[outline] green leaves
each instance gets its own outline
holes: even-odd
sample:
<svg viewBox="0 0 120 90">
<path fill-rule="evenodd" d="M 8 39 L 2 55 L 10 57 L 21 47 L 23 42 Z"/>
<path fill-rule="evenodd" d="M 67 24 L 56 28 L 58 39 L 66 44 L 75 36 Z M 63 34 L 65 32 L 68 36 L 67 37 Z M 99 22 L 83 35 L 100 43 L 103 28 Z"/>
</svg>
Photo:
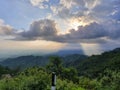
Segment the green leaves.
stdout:
<svg viewBox="0 0 120 90">
<path fill-rule="evenodd" d="M 50 90 L 51 88 L 51 74 L 53 71 L 56 72 L 57 76 L 57 82 L 56 86 L 57 90 L 119 90 L 120 86 L 119 84 L 120 82 L 120 52 L 116 51 L 113 51 L 104 53 L 101 55 L 95 55 L 90 57 L 83 61 L 79 62 L 78 60 L 74 62 L 73 62 L 74 60 L 73 59 L 71 63 L 73 63 L 76 65 L 75 67 L 70 66 L 68 66 L 72 64 L 69 64 L 67 67 L 64 67 L 62 62 L 61 58 L 56 56 L 52 57 L 50 57 L 50 61 L 48 65 L 47 66 L 43 68 L 37 67 L 28 68 L 23 71 L 19 72 L 19 74 L 17 74 L 16 73 L 18 73 L 19 69 L 17 69 L 14 71 L 12 71 L 8 68 L 0 67 L 0 74 L 11 74 L 15 73 L 15 74 L 14 76 L 8 78 L 2 77 L 0 80 L 0 90 Z M 77 71 L 76 68 L 76 67 L 77 67 Z M 79 72 L 79 77 L 78 75 Z"/>
</svg>

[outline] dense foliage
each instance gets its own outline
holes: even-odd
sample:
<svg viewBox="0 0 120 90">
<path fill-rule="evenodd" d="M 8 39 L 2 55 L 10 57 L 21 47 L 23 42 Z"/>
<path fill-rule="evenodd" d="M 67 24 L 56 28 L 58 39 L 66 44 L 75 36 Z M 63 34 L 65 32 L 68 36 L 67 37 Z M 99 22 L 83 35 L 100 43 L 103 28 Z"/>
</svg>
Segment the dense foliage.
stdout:
<svg viewBox="0 0 120 90">
<path fill-rule="evenodd" d="M 86 58 L 86 60 L 80 60 L 76 59 L 73 63 L 73 60 L 69 61 L 69 64 L 66 64 L 63 61 L 61 57 L 56 56 L 50 57 L 50 60 L 48 64 L 44 67 L 35 66 L 33 67 L 28 68 L 22 71 L 19 71 L 19 68 L 13 69 L 15 70 L 10 70 L 9 68 L 5 68 L 1 66 L 0 67 L 0 90 L 51 90 L 51 72 L 56 72 L 57 78 L 57 87 L 56 85 L 57 90 L 120 90 L 120 49 L 115 49 L 115 50 L 108 52 L 106 52 L 100 55 L 94 55 L 90 57 Z"/>
<path fill-rule="evenodd" d="M 34 68 L 29 68 L 20 73 L 16 76 L 11 78 L 5 78 L 1 80 L 0 81 L 0 90 L 52 90 L 50 89 L 51 87 L 51 74 L 45 73 L 47 72 L 43 69 L 38 67 L 32 67 Z M 57 90 L 85 90 L 83 89 L 77 85 L 75 84 L 71 81 L 66 80 L 62 80 L 58 78 L 57 81 Z"/>
</svg>

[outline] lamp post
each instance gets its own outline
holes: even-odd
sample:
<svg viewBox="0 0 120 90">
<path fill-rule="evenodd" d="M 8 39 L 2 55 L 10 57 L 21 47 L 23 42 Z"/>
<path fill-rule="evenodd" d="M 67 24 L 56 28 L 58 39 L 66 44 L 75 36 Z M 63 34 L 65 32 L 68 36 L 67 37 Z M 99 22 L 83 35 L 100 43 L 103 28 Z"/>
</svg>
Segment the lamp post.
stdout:
<svg viewBox="0 0 120 90">
<path fill-rule="evenodd" d="M 51 90 L 56 90 L 56 76 L 55 72 L 52 72 L 52 85 Z"/>
</svg>

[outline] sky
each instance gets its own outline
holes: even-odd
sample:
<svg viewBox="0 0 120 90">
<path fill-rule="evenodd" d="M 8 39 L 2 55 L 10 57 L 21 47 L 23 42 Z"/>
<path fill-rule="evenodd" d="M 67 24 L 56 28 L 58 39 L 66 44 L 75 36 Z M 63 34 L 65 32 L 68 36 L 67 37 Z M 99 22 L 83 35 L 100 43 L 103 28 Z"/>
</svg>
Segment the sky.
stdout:
<svg viewBox="0 0 120 90">
<path fill-rule="evenodd" d="M 0 0 L 0 58 L 20 55 L 29 55 L 33 54 L 35 55 L 40 54 L 42 55 L 56 52 L 62 50 L 81 50 L 87 55 L 99 54 L 105 51 L 112 50 L 112 49 L 120 47 L 120 0 Z"/>
</svg>

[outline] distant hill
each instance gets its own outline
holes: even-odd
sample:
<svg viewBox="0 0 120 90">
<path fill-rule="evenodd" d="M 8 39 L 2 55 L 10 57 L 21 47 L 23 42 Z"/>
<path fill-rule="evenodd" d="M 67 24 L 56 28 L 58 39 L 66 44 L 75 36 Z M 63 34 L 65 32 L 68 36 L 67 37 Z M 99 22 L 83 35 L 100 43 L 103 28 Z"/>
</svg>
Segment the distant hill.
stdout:
<svg viewBox="0 0 120 90">
<path fill-rule="evenodd" d="M 10 68 L 15 68 L 19 67 L 23 69 L 28 67 L 37 66 L 45 66 L 49 61 L 49 57 L 51 56 L 35 56 L 32 55 L 28 56 L 23 56 L 15 58 L 9 58 L 5 60 L 0 62 L 0 65 L 4 66 L 8 66 Z M 78 54 L 71 54 L 73 55 L 68 55 L 61 57 L 63 56 L 59 56 L 62 58 L 63 62 L 65 62 L 67 64 L 70 62 L 78 60 L 82 60 L 86 58 L 87 58 L 87 56 Z"/>
<path fill-rule="evenodd" d="M 15 58 L 9 58 L 1 62 L 0 63 L 1 65 L 10 67 L 11 68 L 18 68 L 16 67 L 25 68 L 35 66 L 45 66 L 43 65 L 47 64 L 48 60 L 48 57 L 36 56 L 31 55 L 29 56 L 22 56 Z"/>
<path fill-rule="evenodd" d="M 4 59 L 5 58 L 0 58 L 0 61 L 3 61 Z"/>
<path fill-rule="evenodd" d="M 84 55 L 84 52 L 81 50 L 79 49 L 75 50 L 77 49 L 73 49 L 69 50 L 61 50 L 55 53 L 53 53 L 53 54 L 61 56 L 67 55 L 78 54 Z"/>
<path fill-rule="evenodd" d="M 66 67 L 70 67 L 72 66 L 76 68 L 77 68 L 79 75 L 91 76 L 91 77 L 95 76 L 94 77 L 98 75 L 98 74 L 103 72 L 103 71 L 107 69 L 112 70 L 120 70 L 120 48 L 116 48 L 118 49 L 113 49 L 115 50 L 105 52 L 100 55 L 93 55 L 89 57 L 84 55 L 77 54 L 73 54 L 60 56 L 60 57 L 63 61 L 63 63 Z M 0 62 L 0 65 L 5 66 L 9 66 L 7 67 L 14 68 L 21 67 L 23 69 L 28 67 L 37 66 L 45 66 L 49 61 L 49 57 L 51 56 L 35 56 L 32 55 L 28 56 L 23 56 L 15 58 L 9 58 L 5 60 Z"/>
<path fill-rule="evenodd" d="M 54 71 L 55 73 L 56 71 L 57 79 L 57 89 L 60 90 L 120 90 L 120 48 L 116 48 L 118 49 L 113 49 L 115 50 L 105 52 L 100 55 L 93 55 L 88 57 L 84 55 L 76 54 L 69 55 L 65 56 L 61 56 L 60 58 L 56 56 L 52 58 L 51 62 L 49 62 L 49 57 L 51 56 L 23 56 L 15 58 L 9 58 L 6 60 L 1 62 L 1 65 L 7 66 L 9 66 L 7 67 L 0 66 L 0 90 L 3 90 L 3 88 L 5 88 L 4 90 L 5 90 L 9 88 L 12 90 L 15 88 L 17 90 L 19 89 L 22 90 L 27 88 L 27 90 L 46 90 L 51 87 L 51 77 L 50 73 Z M 38 66 L 45 66 L 48 62 L 50 63 L 46 67 L 40 68 L 42 67 L 34 67 L 19 71 L 20 69 L 16 67 L 18 67 L 19 66 L 23 68 L 40 65 Z M 65 62 L 63 62 L 66 67 L 65 68 L 62 64 L 61 58 L 63 61 Z M 9 79 L 5 76 L 6 74 L 11 76 Z M 16 69 L 11 70 L 8 67 L 16 68 Z"/>
</svg>

